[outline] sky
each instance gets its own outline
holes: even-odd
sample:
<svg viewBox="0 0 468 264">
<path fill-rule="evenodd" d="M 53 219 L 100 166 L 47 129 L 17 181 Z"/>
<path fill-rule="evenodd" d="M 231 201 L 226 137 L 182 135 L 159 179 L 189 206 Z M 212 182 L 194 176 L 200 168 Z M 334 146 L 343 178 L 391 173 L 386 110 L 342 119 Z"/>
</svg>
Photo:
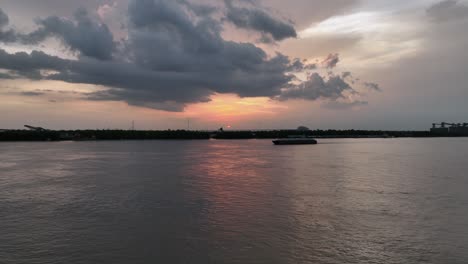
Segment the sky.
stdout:
<svg viewBox="0 0 468 264">
<path fill-rule="evenodd" d="M 468 0 L 327 0 L 84 0 L 80 1 L 62 0 L 1 0 L 0 8 L 0 129 L 15 129 L 27 124 L 53 129 L 130 129 L 133 121 L 136 129 L 216 129 L 220 127 L 235 129 L 290 129 L 303 125 L 313 129 L 341 129 L 426 130 L 435 122 L 468 122 L 468 54 L 465 49 L 468 45 Z"/>
</svg>

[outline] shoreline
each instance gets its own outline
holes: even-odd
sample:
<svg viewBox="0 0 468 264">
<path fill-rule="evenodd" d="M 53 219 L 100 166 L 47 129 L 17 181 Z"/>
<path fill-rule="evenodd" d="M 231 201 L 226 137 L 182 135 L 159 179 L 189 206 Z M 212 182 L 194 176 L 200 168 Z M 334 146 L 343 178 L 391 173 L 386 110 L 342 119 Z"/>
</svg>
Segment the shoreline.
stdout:
<svg viewBox="0 0 468 264">
<path fill-rule="evenodd" d="M 46 130 L 42 131 L 22 130 L 0 130 L 0 142 L 45 141 L 84 141 L 137 140 L 198 140 L 221 139 L 227 140 L 234 139 L 268 139 L 285 138 L 299 135 L 311 137 L 319 139 L 350 138 L 429 138 L 452 137 L 467 137 L 468 135 L 462 134 L 438 134 L 427 131 L 391 131 L 369 130 L 309 130 L 305 131 L 291 130 L 282 130 L 254 131 L 250 130 L 242 131 L 199 131 L 177 130 L 94 130 Z"/>
</svg>

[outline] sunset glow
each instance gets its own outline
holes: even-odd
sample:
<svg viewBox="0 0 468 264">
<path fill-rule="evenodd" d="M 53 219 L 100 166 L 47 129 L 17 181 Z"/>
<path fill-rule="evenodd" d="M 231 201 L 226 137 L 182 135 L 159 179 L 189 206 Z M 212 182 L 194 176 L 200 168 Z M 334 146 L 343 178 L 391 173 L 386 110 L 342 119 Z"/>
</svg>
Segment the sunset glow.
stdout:
<svg viewBox="0 0 468 264">
<path fill-rule="evenodd" d="M 208 103 L 198 104 L 189 106 L 187 110 L 188 116 L 198 118 L 212 122 L 216 122 L 222 124 L 238 124 L 246 121 L 250 121 L 259 118 L 264 118 L 268 119 L 273 117 L 283 111 L 287 110 L 288 107 L 274 102 L 267 98 L 241 98 L 235 95 L 219 95 L 219 94 L 212 97 L 212 101 Z"/>
</svg>

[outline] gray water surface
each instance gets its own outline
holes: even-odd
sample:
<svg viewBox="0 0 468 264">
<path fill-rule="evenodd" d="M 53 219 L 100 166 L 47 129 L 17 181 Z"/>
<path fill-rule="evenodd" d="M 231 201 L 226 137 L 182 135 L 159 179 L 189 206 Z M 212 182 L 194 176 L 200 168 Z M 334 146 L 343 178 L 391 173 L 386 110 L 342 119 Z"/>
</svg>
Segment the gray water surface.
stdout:
<svg viewBox="0 0 468 264">
<path fill-rule="evenodd" d="M 296 146 L 274 146 L 267 140 L 154 141 L 27 143 L 0 143 L 0 263 L 113 263 L 426 263 L 468 263 L 468 138 L 443 138 L 439 139 L 346 139 L 320 140 L 320 145 Z"/>
</svg>

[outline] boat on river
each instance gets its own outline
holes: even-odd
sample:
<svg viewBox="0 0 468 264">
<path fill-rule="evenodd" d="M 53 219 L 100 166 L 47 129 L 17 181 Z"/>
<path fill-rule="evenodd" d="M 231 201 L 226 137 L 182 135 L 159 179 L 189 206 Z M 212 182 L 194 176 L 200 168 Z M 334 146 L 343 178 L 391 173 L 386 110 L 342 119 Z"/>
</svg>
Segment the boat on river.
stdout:
<svg viewBox="0 0 468 264">
<path fill-rule="evenodd" d="M 276 145 L 298 145 L 311 144 L 315 144 L 319 143 L 315 139 L 306 137 L 293 137 L 295 138 L 290 138 L 278 139 L 271 141 Z"/>
</svg>

